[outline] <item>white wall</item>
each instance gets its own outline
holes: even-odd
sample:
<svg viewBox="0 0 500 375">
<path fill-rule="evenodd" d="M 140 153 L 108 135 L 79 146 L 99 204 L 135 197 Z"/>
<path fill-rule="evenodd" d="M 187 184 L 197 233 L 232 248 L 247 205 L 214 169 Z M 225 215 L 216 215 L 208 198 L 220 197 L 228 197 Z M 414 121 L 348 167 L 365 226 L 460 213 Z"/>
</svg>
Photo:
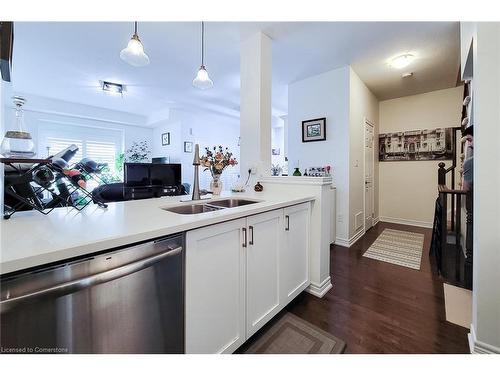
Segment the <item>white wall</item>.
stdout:
<svg viewBox="0 0 500 375">
<path fill-rule="evenodd" d="M 461 38 L 467 39 L 462 45 L 468 46 L 468 40 L 471 33 L 473 40 L 473 61 L 474 141 L 474 163 L 473 254 L 473 308 L 470 341 L 471 351 L 479 353 L 484 352 L 500 353 L 500 294 L 498 288 L 500 284 L 500 220 L 500 200 L 498 192 L 500 184 L 499 151 L 500 135 L 500 50 L 500 24 L 481 22 L 467 26 L 470 33 L 462 33 Z M 467 56 L 466 52 L 461 56 Z"/>
<path fill-rule="evenodd" d="M 337 237 L 348 238 L 349 208 L 349 123 L 349 92 L 350 68 L 346 66 L 290 84 L 288 88 L 288 146 L 289 174 L 293 172 L 294 167 L 299 166 L 302 172 L 308 167 L 331 165 L 333 169 L 333 182 L 337 189 Z M 326 141 L 303 143 L 301 134 L 302 130 L 301 125 L 302 121 L 326 116 Z"/>
<path fill-rule="evenodd" d="M 381 220 L 393 220 L 432 227 L 435 201 L 437 194 L 437 174 L 439 161 L 392 161 L 379 163 L 379 207 Z M 379 132 L 383 133 L 421 129 L 430 129 L 440 127 L 460 127 L 463 86 L 453 88 L 435 91 L 423 94 L 388 100 L 380 102 Z M 452 161 L 445 161 L 446 167 L 450 166 Z"/>
<path fill-rule="evenodd" d="M 238 139 L 240 134 L 239 119 L 231 117 L 207 113 L 190 112 L 177 110 L 172 110 L 169 119 L 154 123 L 153 144 L 153 157 L 170 156 L 170 163 L 182 163 L 182 181 L 192 184 L 193 178 L 193 168 L 192 164 L 194 153 L 184 153 L 184 141 L 193 142 L 193 150 L 196 143 L 200 144 L 200 157 L 205 151 L 204 147 L 211 147 L 221 145 L 228 148 L 240 163 L 240 150 L 238 146 Z M 222 173 L 223 190 L 228 190 L 237 182 L 240 169 L 238 165 L 234 167 L 229 167 Z M 209 172 L 200 168 L 200 188 L 209 189 L 211 177 Z M 162 146 L 161 139 L 161 133 L 170 132 L 170 146 Z"/>
<path fill-rule="evenodd" d="M 147 119 L 143 116 L 75 103 L 21 93 L 15 92 L 13 95 L 20 95 L 27 99 L 24 109 L 26 130 L 30 132 L 36 145 L 39 146 L 38 135 L 44 128 L 55 125 L 64 126 L 70 128 L 74 126 L 80 127 L 110 129 L 119 130 L 123 135 L 122 143 L 125 150 L 135 141 L 139 141 L 146 140 L 152 149 L 153 129 L 145 126 Z M 15 120 L 15 109 L 10 98 L 6 98 L 4 107 L 5 111 L 5 123 L 6 129 L 15 129 L 16 125 Z M 41 148 L 37 150 L 37 157 L 46 157 L 46 150 Z"/>
<path fill-rule="evenodd" d="M 355 238 L 357 234 L 363 233 L 363 226 L 356 228 L 355 221 L 355 216 L 359 213 L 364 213 L 364 208 L 365 182 L 364 174 L 365 162 L 364 152 L 365 138 L 365 118 L 374 126 L 374 134 L 376 141 L 378 138 L 379 104 L 378 100 L 354 71 L 350 67 L 350 87 L 349 91 L 350 101 L 350 137 L 349 142 L 350 146 L 349 161 L 349 241 Z M 374 208 L 375 218 L 378 217 L 378 159 L 375 154 L 374 171 Z M 362 222 L 364 223 L 364 214 Z M 377 143 L 375 142 L 375 150 Z"/>
</svg>

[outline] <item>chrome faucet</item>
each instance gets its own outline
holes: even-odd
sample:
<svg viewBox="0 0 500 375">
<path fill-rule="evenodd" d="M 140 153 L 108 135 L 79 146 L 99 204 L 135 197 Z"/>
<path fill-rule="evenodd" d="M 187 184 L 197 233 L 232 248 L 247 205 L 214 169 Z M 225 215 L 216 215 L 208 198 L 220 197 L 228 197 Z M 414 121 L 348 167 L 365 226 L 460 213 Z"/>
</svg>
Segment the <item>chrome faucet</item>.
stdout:
<svg viewBox="0 0 500 375">
<path fill-rule="evenodd" d="M 195 149 L 193 162 L 194 170 L 193 190 L 192 193 L 192 200 L 200 200 L 201 198 L 199 187 L 199 167 L 200 163 L 199 150 L 199 144 L 195 144 Z"/>
</svg>

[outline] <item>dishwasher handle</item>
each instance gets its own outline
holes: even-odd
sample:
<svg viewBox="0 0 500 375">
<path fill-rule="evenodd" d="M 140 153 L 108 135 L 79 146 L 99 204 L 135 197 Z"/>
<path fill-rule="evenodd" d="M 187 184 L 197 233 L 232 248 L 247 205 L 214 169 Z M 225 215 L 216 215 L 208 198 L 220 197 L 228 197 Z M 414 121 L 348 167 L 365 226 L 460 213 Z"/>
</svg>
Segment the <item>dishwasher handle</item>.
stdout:
<svg viewBox="0 0 500 375">
<path fill-rule="evenodd" d="M 182 251 L 182 247 L 178 247 L 149 257 L 129 263 L 122 266 L 93 275 L 64 283 L 48 288 L 28 293 L 20 296 L 16 296 L 0 301 L 0 312 L 5 312 L 20 303 L 26 302 L 32 299 L 36 299 L 44 297 L 57 297 L 72 293 L 90 287 L 117 279 L 126 276 L 144 269 L 168 257 L 176 255 Z"/>
</svg>

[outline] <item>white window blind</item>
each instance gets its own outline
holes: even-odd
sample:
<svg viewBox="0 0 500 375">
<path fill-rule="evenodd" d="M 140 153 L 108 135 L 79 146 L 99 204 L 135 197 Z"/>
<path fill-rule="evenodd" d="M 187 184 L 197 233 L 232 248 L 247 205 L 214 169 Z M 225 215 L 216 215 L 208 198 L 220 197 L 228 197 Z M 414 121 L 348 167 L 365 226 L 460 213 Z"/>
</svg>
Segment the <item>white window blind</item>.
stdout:
<svg viewBox="0 0 500 375">
<path fill-rule="evenodd" d="M 99 163 L 107 163 L 112 173 L 115 173 L 115 159 L 117 155 L 123 151 L 123 131 L 119 130 L 93 127 L 54 123 L 50 123 L 39 128 L 39 155 L 46 154 L 53 155 L 73 144 L 77 146 L 78 150 L 74 157 L 70 160 L 70 164 L 76 163 L 84 158 L 89 158 Z"/>
<path fill-rule="evenodd" d="M 81 160 L 83 157 L 83 144 L 82 140 L 78 139 L 68 139 L 64 138 L 48 137 L 47 140 L 48 153 L 51 155 L 54 155 L 65 149 L 73 144 L 77 146 L 78 150 L 72 160 Z"/>
<path fill-rule="evenodd" d="M 91 159 L 100 163 L 107 163 L 110 170 L 115 171 L 115 160 L 117 153 L 117 148 L 115 143 L 102 141 L 86 141 L 86 157 Z"/>
</svg>

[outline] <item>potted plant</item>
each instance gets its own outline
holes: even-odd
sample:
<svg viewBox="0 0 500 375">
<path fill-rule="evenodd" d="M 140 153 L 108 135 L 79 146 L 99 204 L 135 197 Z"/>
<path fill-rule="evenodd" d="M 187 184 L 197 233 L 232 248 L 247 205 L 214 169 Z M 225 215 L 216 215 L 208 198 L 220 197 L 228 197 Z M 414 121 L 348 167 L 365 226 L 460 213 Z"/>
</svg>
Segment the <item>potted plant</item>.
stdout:
<svg viewBox="0 0 500 375">
<path fill-rule="evenodd" d="M 234 166 L 238 164 L 232 153 L 227 148 L 223 148 L 220 144 L 219 146 L 214 146 L 212 150 L 208 147 L 205 148 L 205 154 L 201 158 L 201 164 L 206 170 L 210 171 L 212 176 L 212 180 L 210 185 L 210 189 L 213 195 L 220 195 L 222 188 L 222 183 L 220 179 L 221 175 L 225 169 L 229 166 Z"/>
</svg>

